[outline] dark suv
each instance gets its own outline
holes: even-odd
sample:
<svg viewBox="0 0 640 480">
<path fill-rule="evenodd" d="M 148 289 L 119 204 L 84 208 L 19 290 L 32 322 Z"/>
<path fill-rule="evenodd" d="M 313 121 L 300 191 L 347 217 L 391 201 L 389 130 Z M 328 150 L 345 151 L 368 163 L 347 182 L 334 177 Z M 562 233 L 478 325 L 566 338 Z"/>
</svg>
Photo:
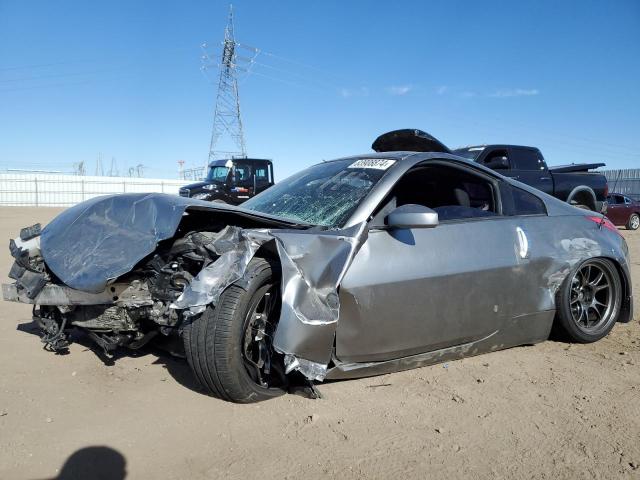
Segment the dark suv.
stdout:
<svg viewBox="0 0 640 480">
<path fill-rule="evenodd" d="M 236 158 L 232 159 L 211 161 L 207 175 L 204 181 L 188 185 L 179 190 L 180 196 L 189 197 L 216 202 L 238 205 L 268 188 L 274 184 L 273 165 L 270 160 L 259 159 Z"/>
</svg>

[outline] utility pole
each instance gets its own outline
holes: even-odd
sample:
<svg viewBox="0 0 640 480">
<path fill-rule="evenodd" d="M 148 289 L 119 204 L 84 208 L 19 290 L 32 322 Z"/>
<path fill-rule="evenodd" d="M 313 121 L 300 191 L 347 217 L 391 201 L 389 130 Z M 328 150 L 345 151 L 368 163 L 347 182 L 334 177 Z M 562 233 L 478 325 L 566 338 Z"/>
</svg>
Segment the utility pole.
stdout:
<svg viewBox="0 0 640 480">
<path fill-rule="evenodd" d="M 178 160 L 179 170 L 178 175 L 179 173 L 179 179 L 184 180 L 185 178 L 184 171 L 184 167 L 185 161 L 183 160 Z"/>
<path fill-rule="evenodd" d="M 233 9 L 230 5 L 229 15 L 224 37 L 216 102 L 212 132 L 208 157 L 209 161 L 228 158 L 235 156 L 246 157 L 246 150 L 240 111 L 240 106 L 238 90 L 238 69 L 236 51 L 236 44 L 234 36 L 233 15 Z M 222 140 L 226 140 L 226 144 L 222 146 Z M 210 58 L 205 55 L 206 59 Z"/>
</svg>

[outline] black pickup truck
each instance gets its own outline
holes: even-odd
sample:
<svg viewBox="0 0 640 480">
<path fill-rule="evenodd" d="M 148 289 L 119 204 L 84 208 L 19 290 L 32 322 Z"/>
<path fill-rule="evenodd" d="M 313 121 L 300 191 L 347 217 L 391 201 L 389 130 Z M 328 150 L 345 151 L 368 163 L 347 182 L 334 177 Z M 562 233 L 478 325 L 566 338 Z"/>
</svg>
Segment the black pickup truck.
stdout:
<svg viewBox="0 0 640 480">
<path fill-rule="evenodd" d="M 600 212 L 606 204 L 606 197 L 608 192 L 607 181 L 604 175 L 590 170 L 604 166 L 605 163 L 578 164 L 554 167 L 548 167 L 539 148 L 514 145 L 484 145 L 466 147 L 453 150 L 453 154 L 473 160 L 506 176 L 513 178 L 574 205 Z"/>
<path fill-rule="evenodd" d="M 371 146 L 377 152 L 397 150 L 416 151 L 436 151 L 454 154 L 479 163 L 504 175 L 515 179 L 576 206 L 600 212 L 606 209 L 606 199 L 608 192 L 607 180 L 603 174 L 589 171 L 605 165 L 604 163 L 578 164 L 548 168 L 541 151 L 534 147 L 511 145 L 490 145 L 472 146 L 451 150 L 434 137 L 423 131 L 415 129 L 405 129 L 388 132 L 378 137 Z"/>
<path fill-rule="evenodd" d="M 226 160 L 217 160 L 210 162 L 207 177 L 203 181 L 181 187 L 179 191 L 180 196 L 195 198 L 215 202 L 236 205 L 242 203 L 257 194 L 265 190 L 274 184 L 273 167 L 272 161 L 263 159 L 235 158 Z"/>
</svg>

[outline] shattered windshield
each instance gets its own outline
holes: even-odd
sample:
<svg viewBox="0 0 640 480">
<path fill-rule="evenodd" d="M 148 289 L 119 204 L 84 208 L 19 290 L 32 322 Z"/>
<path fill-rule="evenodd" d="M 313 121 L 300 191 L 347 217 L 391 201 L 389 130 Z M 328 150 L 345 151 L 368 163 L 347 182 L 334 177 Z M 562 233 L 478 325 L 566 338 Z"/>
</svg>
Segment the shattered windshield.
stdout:
<svg viewBox="0 0 640 480">
<path fill-rule="evenodd" d="M 395 161 L 387 159 L 363 159 L 359 160 L 347 159 L 318 164 L 302 171 L 282 181 L 242 204 L 242 208 L 273 215 L 296 221 L 330 227 L 341 227 L 355 210 L 361 201 Z"/>
</svg>

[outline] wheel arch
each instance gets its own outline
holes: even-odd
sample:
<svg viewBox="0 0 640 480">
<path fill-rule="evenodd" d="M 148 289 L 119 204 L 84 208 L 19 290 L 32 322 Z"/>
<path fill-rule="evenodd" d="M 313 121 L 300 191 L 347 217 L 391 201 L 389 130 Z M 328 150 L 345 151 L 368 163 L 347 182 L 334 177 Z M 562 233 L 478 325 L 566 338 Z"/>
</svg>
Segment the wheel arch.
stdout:
<svg viewBox="0 0 640 480">
<path fill-rule="evenodd" d="M 633 317 L 633 311 L 631 285 L 632 285 L 630 275 L 627 270 L 617 258 L 604 256 L 603 257 L 599 257 L 610 261 L 613 263 L 619 275 L 622 286 L 622 304 L 619 317 L 616 323 L 629 323 Z"/>
<path fill-rule="evenodd" d="M 569 194 L 566 201 L 567 203 L 572 204 L 573 201 L 577 205 L 584 205 L 589 207 L 595 211 L 596 207 L 597 198 L 595 193 L 593 189 L 585 185 L 581 185 L 574 188 Z"/>
<path fill-rule="evenodd" d="M 629 323 L 633 318 L 633 303 L 631 287 L 632 284 L 630 275 L 628 271 L 616 257 L 600 256 L 598 257 L 591 257 L 583 260 L 580 264 L 587 260 L 590 260 L 600 258 L 612 262 L 620 278 L 622 287 L 622 303 L 619 317 L 616 323 Z M 570 273 L 564 277 L 563 282 L 572 274 Z M 558 306 L 556 303 L 556 316 L 557 318 L 558 310 Z M 556 321 L 555 317 L 554 319 L 554 324 Z"/>
</svg>

